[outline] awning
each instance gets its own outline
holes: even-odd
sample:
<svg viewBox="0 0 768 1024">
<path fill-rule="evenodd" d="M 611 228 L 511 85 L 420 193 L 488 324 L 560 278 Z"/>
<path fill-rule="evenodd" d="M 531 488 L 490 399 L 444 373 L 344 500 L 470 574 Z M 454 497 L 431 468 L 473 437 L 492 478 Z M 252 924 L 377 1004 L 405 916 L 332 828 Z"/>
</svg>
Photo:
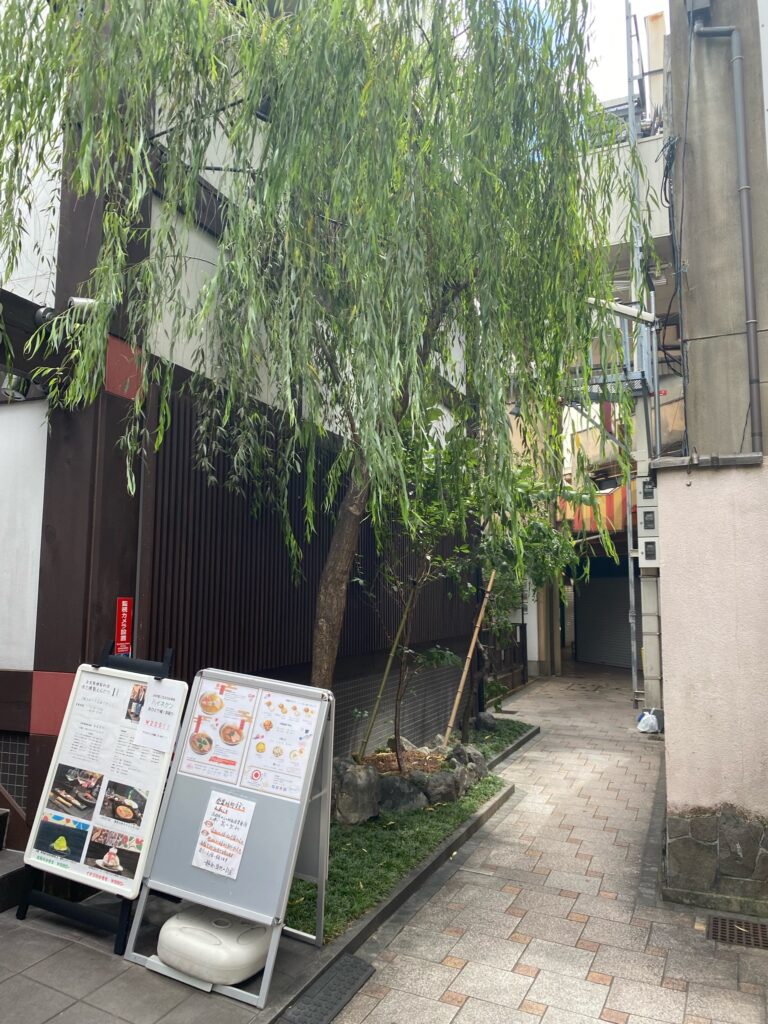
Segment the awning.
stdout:
<svg viewBox="0 0 768 1024">
<path fill-rule="evenodd" d="M 624 532 L 627 526 L 627 511 L 626 488 L 622 485 L 597 495 L 597 502 L 603 522 L 608 531 L 613 534 Z M 569 522 L 575 532 L 598 533 L 597 517 L 592 507 L 586 504 L 573 505 L 560 498 L 561 515 Z M 636 482 L 633 478 L 632 483 L 633 508 L 636 502 Z M 632 517 L 636 521 L 636 511 Z"/>
</svg>

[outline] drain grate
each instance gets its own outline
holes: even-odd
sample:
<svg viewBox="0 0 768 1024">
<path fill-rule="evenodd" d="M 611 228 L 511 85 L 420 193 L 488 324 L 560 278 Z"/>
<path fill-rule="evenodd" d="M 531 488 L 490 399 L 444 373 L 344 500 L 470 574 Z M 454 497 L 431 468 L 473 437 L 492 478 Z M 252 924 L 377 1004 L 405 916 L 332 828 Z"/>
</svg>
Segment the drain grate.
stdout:
<svg viewBox="0 0 768 1024">
<path fill-rule="evenodd" d="M 707 925 L 707 937 L 719 942 L 751 948 L 768 950 L 768 923 L 718 916 L 710 916 Z"/>
<path fill-rule="evenodd" d="M 330 1024 L 365 982 L 374 972 L 373 967 L 362 959 L 348 954 L 344 954 L 319 977 L 279 1019 L 277 1024 Z"/>
</svg>

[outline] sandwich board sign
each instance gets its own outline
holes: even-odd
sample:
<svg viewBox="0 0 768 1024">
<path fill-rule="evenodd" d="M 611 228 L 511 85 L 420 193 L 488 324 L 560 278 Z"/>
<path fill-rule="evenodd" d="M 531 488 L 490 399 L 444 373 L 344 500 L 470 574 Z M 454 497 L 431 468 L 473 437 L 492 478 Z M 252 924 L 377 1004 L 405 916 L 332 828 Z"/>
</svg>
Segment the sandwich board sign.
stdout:
<svg viewBox="0 0 768 1024">
<path fill-rule="evenodd" d="M 132 900 L 138 896 L 188 689 L 186 682 L 111 668 L 82 665 L 78 668 L 23 860 L 27 865 Z"/>
<path fill-rule="evenodd" d="M 333 694 L 318 688 L 206 668 L 196 676 L 181 731 L 175 760 L 161 809 L 146 874 L 126 950 L 127 959 L 207 991 L 214 990 L 263 1009 L 282 932 L 306 941 L 322 942 L 322 918 L 328 854 L 333 726 Z M 162 962 L 159 957 L 136 954 L 135 945 L 148 897 L 154 891 L 266 926 L 270 933 L 267 957 L 258 991 L 201 981 Z M 315 936 L 283 928 L 290 887 L 295 875 L 318 883 L 318 916 Z"/>
</svg>

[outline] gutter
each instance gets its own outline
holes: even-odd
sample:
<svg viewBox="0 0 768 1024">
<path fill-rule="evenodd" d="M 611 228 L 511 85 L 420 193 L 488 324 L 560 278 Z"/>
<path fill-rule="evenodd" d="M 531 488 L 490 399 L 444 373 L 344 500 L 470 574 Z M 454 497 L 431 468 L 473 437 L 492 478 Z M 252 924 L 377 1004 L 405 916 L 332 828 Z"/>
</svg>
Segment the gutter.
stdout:
<svg viewBox="0 0 768 1024">
<path fill-rule="evenodd" d="M 708 39 L 730 38 L 732 75 L 733 79 L 738 185 L 740 208 L 745 309 L 749 388 L 749 403 L 752 453 L 762 462 L 763 436 L 758 346 L 752 225 L 751 196 L 747 156 L 747 134 L 744 91 L 744 57 L 741 32 L 734 26 L 705 27 L 700 20 L 694 26 L 695 35 Z M 720 465 L 742 465 L 744 461 L 726 463 L 724 459 L 735 459 L 736 456 L 711 456 Z"/>
</svg>

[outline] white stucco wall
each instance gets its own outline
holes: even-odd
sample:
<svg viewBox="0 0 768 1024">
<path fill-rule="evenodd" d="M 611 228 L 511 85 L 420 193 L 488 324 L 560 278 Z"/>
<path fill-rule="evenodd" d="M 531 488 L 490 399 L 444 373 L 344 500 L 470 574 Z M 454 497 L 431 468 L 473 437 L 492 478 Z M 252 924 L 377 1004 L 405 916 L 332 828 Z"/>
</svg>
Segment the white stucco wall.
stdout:
<svg viewBox="0 0 768 1024">
<path fill-rule="evenodd" d="M 17 265 L 9 275 L 5 263 L 0 256 L 0 287 L 40 305 L 53 306 L 55 295 L 60 196 L 58 178 L 40 175 L 36 181 L 31 211 L 23 213 L 25 230 Z"/>
<path fill-rule="evenodd" d="M 0 403 L 0 670 L 32 671 L 34 658 L 47 434 L 46 404 L 41 401 L 14 404 Z"/>
<path fill-rule="evenodd" d="M 768 816 L 768 746 L 766 736 L 768 714 L 768 465 L 757 468 L 659 472 L 660 571 L 666 738 L 667 800 L 672 812 L 730 802 L 753 813 Z"/>
</svg>

